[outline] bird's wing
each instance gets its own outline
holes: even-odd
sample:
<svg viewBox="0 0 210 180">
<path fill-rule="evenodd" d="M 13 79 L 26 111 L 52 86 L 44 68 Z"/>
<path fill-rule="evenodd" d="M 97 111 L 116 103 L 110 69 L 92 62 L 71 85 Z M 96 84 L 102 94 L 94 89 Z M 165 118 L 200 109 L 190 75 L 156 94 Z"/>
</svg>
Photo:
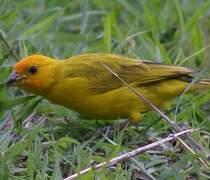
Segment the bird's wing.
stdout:
<svg viewBox="0 0 210 180">
<path fill-rule="evenodd" d="M 170 78 L 181 77 L 188 75 L 190 73 L 194 72 L 194 70 L 183 67 L 180 67 L 155 63 L 148 61 L 136 60 L 120 56 L 115 55 L 103 54 L 91 54 L 86 57 L 85 55 L 77 56 L 81 58 L 73 59 L 71 66 L 71 77 L 76 77 L 81 76 L 88 79 L 91 87 L 95 93 L 100 93 L 105 92 L 119 88 L 123 86 L 123 83 L 112 73 L 105 67 L 107 67 L 129 84 L 134 83 L 138 86 L 142 86 L 151 83 Z"/>
</svg>

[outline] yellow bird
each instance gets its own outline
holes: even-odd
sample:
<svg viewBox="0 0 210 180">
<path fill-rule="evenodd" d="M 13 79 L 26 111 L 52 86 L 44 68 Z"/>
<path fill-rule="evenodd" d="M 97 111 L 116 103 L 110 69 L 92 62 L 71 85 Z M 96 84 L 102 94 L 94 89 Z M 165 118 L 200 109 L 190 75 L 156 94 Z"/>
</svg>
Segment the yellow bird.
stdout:
<svg viewBox="0 0 210 180">
<path fill-rule="evenodd" d="M 18 86 L 28 92 L 43 96 L 54 103 L 62 105 L 78 112 L 89 118 L 111 119 L 122 118 L 127 118 L 133 122 L 139 121 L 143 113 L 152 110 L 132 92 L 115 76 L 104 67 L 107 66 L 109 68 L 146 98 L 160 108 L 164 108 L 170 103 L 173 98 L 182 94 L 193 78 L 191 74 L 195 71 L 189 68 L 160 64 L 149 61 L 134 59 L 117 55 L 101 53 L 94 54 L 85 54 L 71 57 L 65 60 L 58 60 L 42 55 L 31 55 L 21 60 L 13 66 L 13 71 L 7 80 L 7 84 Z M 203 79 L 192 85 L 189 92 L 195 92 L 210 88 L 210 81 Z"/>
</svg>

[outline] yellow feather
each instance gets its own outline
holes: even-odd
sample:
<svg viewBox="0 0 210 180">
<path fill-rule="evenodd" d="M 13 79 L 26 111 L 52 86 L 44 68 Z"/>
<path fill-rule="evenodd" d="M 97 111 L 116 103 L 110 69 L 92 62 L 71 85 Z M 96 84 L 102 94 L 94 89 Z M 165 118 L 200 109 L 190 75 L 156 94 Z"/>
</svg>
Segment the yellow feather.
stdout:
<svg viewBox="0 0 210 180">
<path fill-rule="evenodd" d="M 53 102 L 70 108 L 90 118 L 114 119 L 115 118 L 130 118 L 130 120 L 137 121 L 141 118 L 141 114 L 150 110 L 150 108 L 141 101 L 111 73 L 102 66 L 101 62 L 105 64 L 115 72 L 131 86 L 135 88 L 141 94 L 160 108 L 164 108 L 173 98 L 180 95 L 191 82 L 194 76 L 188 75 L 195 71 L 188 68 L 152 63 L 153 62 L 139 60 L 111 54 L 98 53 L 94 54 L 85 54 L 69 58 L 65 60 L 55 60 L 45 56 L 37 55 L 33 55 L 22 60 L 14 66 L 13 70 L 27 78 L 15 83 L 19 86 L 29 92 L 41 95 Z M 202 89 L 208 89 L 210 86 L 209 80 L 201 80 L 192 86 L 190 93 Z M 34 74 L 29 74 L 28 70 L 32 65 L 38 67 L 38 71 Z"/>
</svg>

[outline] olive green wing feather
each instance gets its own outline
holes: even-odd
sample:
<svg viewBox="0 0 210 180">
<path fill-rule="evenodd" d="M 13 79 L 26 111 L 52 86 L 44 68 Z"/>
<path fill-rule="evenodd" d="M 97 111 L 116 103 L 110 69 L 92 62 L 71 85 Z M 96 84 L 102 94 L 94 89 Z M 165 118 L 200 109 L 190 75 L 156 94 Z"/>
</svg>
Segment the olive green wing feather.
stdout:
<svg viewBox="0 0 210 180">
<path fill-rule="evenodd" d="M 91 89 L 96 93 L 101 93 L 110 91 L 124 86 L 122 82 L 112 73 L 107 69 L 103 66 L 105 65 L 109 68 L 129 84 L 135 83 L 135 85 L 140 86 L 166 79 L 170 78 L 181 77 L 186 76 L 195 71 L 184 67 L 179 67 L 168 65 L 159 64 L 148 61 L 137 60 L 120 56 L 109 54 L 87 54 L 89 55 L 76 56 L 76 60 L 74 58 L 71 64 L 72 69 L 78 69 L 74 72 L 71 71 L 71 77 L 76 77 L 80 76 L 88 79 L 90 84 Z"/>
</svg>

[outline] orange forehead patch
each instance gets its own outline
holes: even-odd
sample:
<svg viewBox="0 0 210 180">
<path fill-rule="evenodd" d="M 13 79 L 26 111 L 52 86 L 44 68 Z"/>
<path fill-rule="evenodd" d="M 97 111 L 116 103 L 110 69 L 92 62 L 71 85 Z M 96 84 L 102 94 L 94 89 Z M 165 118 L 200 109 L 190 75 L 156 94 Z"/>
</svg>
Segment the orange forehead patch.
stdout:
<svg viewBox="0 0 210 180">
<path fill-rule="evenodd" d="M 21 73 L 28 67 L 28 62 L 26 60 L 23 60 L 19 61 L 19 62 L 15 64 L 13 68 L 16 72 Z"/>
<path fill-rule="evenodd" d="M 32 55 L 30 56 L 29 56 L 21 60 L 15 64 L 13 68 L 14 70 L 15 71 L 19 73 L 22 73 L 32 65 L 36 65 L 45 64 L 45 62 L 49 62 L 50 59 L 51 61 L 51 59 L 45 56 L 41 55 Z"/>
</svg>

